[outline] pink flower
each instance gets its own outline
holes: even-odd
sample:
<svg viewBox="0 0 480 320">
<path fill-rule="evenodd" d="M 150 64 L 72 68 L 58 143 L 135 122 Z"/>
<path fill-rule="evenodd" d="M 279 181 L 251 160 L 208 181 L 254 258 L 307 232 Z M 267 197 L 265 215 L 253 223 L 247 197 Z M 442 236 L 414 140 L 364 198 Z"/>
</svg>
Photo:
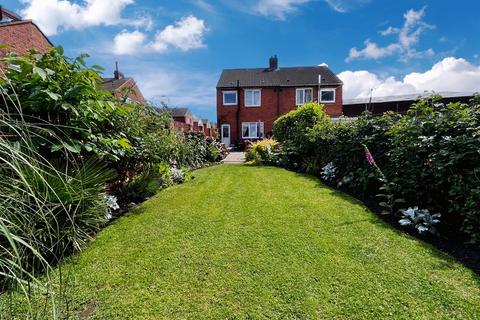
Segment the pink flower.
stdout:
<svg viewBox="0 0 480 320">
<path fill-rule="evenodd" d="M 375 161 L 367 146 L 365 145 L 364 144 L 365 154 L 366 158 L 369 164 L 371 165 L 375 165 Z"/>
</svg>

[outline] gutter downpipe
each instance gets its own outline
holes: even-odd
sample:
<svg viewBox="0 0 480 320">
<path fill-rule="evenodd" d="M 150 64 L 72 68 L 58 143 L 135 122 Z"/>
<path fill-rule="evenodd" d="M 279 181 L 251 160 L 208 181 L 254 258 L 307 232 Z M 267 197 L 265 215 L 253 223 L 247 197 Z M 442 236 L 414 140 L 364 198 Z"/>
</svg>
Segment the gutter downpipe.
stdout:
<svg viewBox="0 0 480 320">
<path fill-rule="evenodd" d="M 240 139 L 242 133 L 240 123 L 240 105 L 241 105 L 240 101 L 241 97 L 240 90 L 240 82 L 241 81 L 237 80 L 237 112 L 236 116 L 237 124 L 237 140 L 236 142 L 238 146 Z"/>
</svg>

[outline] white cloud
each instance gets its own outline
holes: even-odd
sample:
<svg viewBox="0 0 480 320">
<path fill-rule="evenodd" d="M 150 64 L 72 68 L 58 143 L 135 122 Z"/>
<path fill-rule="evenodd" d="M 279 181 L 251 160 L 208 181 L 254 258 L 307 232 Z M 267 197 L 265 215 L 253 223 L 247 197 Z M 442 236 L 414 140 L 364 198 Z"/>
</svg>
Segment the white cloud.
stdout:
<svg viewBox="0 0 480 320">
<path fill-rule="evenodd" d="M 205 26 L 204 20 L 202 20 L 190 15 L 191 16 L 184 17 L 173 25 L 169 25 L 163 30 L 157 33 L 155 37 L 155 41 L 151 44 L 155 51 L 162 52 L 172 46 L 183 51 L 205 47 L 203 41 L 203 37 L 207 30 Z"/>
<path fill-rule="evenodd" d="M 285 20 L 288 15 L 297 12 L 302 5 L 315 1 L 316 0 L 259 0 L 253 7 L 253 12 L 260 15 L 280 20 Z M 348 12 L 358 7 L 367 4 L 372 0 L 322 0 L 326 3 L 335 11 L 343 13 Z"/>
<path fill-rule="evenodd" d="M 344 82 L 344 97 L 348 99 L 352 98 L 369 97 L 372 88 L 374 96 L 383 96 L 413 93 L 421 93 L 425 91 L 435 91 L 480 92 L 480 65 L 473 64 L 464 59 L 460 58 L 448 57 L 433 65 L 431 69 L 421 73 L 414 72 L 406 75 L 402 80 L 398 80 L 392 77 L 382 79 L 376 74 L 366 71 L 344 71 L 337 76 Z"/>
<path fill-rule="evenodd" d="M 142 48 L 146 39 L 146 35 L 139 31 L 128 32 L 127 30 L 123 30 L 123 31 L 116 35 L 114 39 L 114 43 L 113 52 L 119 55 L 131 55 L 139 53 L 139 48 Z"/>
<path fill-rule="evenodd" d="M 215 13 L 216 11 L 214 6 L 208 2 L 204 0 L 192 0 L 192 3 L 201 9 L 207 12 L 211 13 Z"/>
<path fill-rule="evenodd" d="M 162 101 L 167 102 L 170 107 L 186 107 L 191 108 L 192 112 L 200 116 L 215 119 L 216 103 L 215 87 L 218 79 L 216 74 L 212 74 L 178 68 L 159 66 L 144 66 L 144 70 L 140 73 L 133 75 L 146 98 L 151 101 L 156 102 Z"/>
<path fill-rule="evenodd" d="M 299 6 L 303 4 L 307 3 L 311 0 L 260 0 L 255 7 L 254 11 L 261 15 L 265 16 L 269 16 L 280 20 L 284 20 L 287 14 L 293 13 L 297 11 Z"/>
<path fill-rule="evenodd" d="M 357 8 L 367 4 L 372 0 L 324 0 L 332 9 L 338 12 L 343 13 L 349 12 Z"/>
<path fill-rule="evenodd" d="M 126 25 L 150 27 L 153 21 L 148 17 L 137 17 L 133 19 L 126 19 L 122 18 L 122 11 L 129 5 L 133 4 L 135 0 L 85 0 L 82 4 L 78 4 L 72 1 L 66 0 L 21 0 L 27 6 L 20 12 L 24 17 L 35 21 L 46 35 L 54 35 L 63 30 L 73 29 L 80 30 L 89 27 L 103 25 Z"/>
<path fill-rule="evenodd" d="M 368 59 L 378 59 L 397 54 L 401 54 L 401 60 L 407 60 L 410 58 L 419 58 L 427 56 L 432 56 L 436 53 L 431 48 L 424 51 L 419 51 L 414 48 L 419 42 L 421 36 L 426 30 L 435 28 L 436 27 L 423 21 L 425 14 L 426 7 L 424 7 L 417 11 L 410 9 L 404 15 L 405 22 L 402 28 L 398 28 L 390 26 L 386 29 L 378 32 L 383 36 L 397 35 L 397 41 L 388 45 L 383 47 L 374 42 L 369 39 L 365 40 L 365 47 L 359 50 L 355 47 L 350 49 L 346 62 L 361 58 Z"/>
<path fill-rule="evenodd" d="M 382 58 L 386 56 L 389 56 L 402 51 L 402 47 L 398 43 L 394 43 L 389 45 L 385 47 L 380 47 L 375 43 L 370 41 L 368 38 L 365 42 L 365 49 L 359 50 L 356 48 L 351 48 L 349 53 L 349 57 L 347 58 L 347 62 L 358 58 L 365 57 L 376 59 Z"/>
<path fill-rule="evenodd" d="M 147 43 L 147 36 L 144 32 L 136 31 L 131 32 L 124 30 L 114 37 L 113 46 L 113 53 L 120 55 L 130 55 L 147 52 L 152 52 L 163 53 L 174 47 L 182 51 L 188 51 L 193 49 L 197 49 L 205 47 L 204 40 L 204 36 L 207 31 L 204 20 L 202 20 L 190 15 L 182 18 L 174 24 L 166 26 L 163 30 L 157 32 L 153 41 Z"/>
</svg>

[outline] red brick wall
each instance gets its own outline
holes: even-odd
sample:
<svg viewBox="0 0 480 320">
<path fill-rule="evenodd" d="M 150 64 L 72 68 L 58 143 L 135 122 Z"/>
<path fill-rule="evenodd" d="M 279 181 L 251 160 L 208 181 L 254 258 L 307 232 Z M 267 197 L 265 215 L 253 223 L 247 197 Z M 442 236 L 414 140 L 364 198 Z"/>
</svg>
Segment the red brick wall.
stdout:
<svg viewBox="0 0 480 320">
<path fill-rule="evenodd" d="M 30 21 L 19 21 L 4 25 L 0 25 L 0 44 L 9 46 L 8 48 L 0 50 L 0 56 L 5 56 L 6 53 L 11 52 L 15 52 L 20 55 L 27 54 L 29 49 L 35 49 L 42 52 L 48 51 L 51 47 L 51 45 L 48 40 L 38 28 L 37 26 Z"/>
<path fill-rule="evenodd" d="M 134 101 L 135 101 L 142 104 L 146 102 L 145 98 L 136 84 L 134 80 L 129 80 L 114 92 L 116 93 L 114 94 L 117 99 L 120 99 L 124 97 L 125 93 L 127 93 L 127 97 Z"/>
<path fill-rule="evenodd" d="M 190 131 L 190 126 L 183 122 L 173 120 L 173 126 L 176 130 L 183 131 Z"/>
<path fill-rule="evenodd" d="M 223 106 L 223 93 L 224 89 L 217 89 L 217 117 L 219 127 L 223 124 L 230 124 L 231 130 L 231 144 L 242 143 L 241 132 L 239 131 L 242 122 L 255 122 L 259 121 L 264 122 L 264 132 L 267 136 L 271 132 L 274 121 L 280 116 L 296 108 L 296 89 L 300 87 L 284 87 L 280 88 L 261 88 L 261 107 L 245 107 L 244 102 L 244 90 L 240 89 L 238 95 L 238 104 L 240 105 L 239 118 L 239 127 L 237 127 L 237 118 L 238 106 Z M 342 115 L 342 111 L 343 99 L 341 86 L 337 87 L 333 86 L 332 88 L 336 88 L 336 99 L 335 103 L 324 103 L 326 113 L 333 117 L 338 117 Z M 318 87 L 312 87 L 313 91 L 313 100 L 318 101 Z"/>
</svg>

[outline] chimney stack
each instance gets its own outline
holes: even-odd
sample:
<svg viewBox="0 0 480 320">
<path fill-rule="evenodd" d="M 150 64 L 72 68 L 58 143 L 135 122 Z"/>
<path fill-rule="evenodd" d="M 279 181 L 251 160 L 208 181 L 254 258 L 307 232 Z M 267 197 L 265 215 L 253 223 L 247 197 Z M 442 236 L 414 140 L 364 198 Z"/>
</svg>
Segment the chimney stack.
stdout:
<svg viewBox="0 0 480 320">
<path fill-rule="evenodd" d="M 125 78 L 124 77 L 124 75 L 119 71 L 118 62 L 117 60 L 115 63 L 116 67 L 114 73 L 114 78 L 118 80 L 119 79 Z"/>
<path fill-rule="evenodd" d="M 275 56 L 270 57 L 269 62 L 269 71 L 274 71 L 278 69 L 278 60 L 277 55 L 273 55 Z"/>
</svg>

